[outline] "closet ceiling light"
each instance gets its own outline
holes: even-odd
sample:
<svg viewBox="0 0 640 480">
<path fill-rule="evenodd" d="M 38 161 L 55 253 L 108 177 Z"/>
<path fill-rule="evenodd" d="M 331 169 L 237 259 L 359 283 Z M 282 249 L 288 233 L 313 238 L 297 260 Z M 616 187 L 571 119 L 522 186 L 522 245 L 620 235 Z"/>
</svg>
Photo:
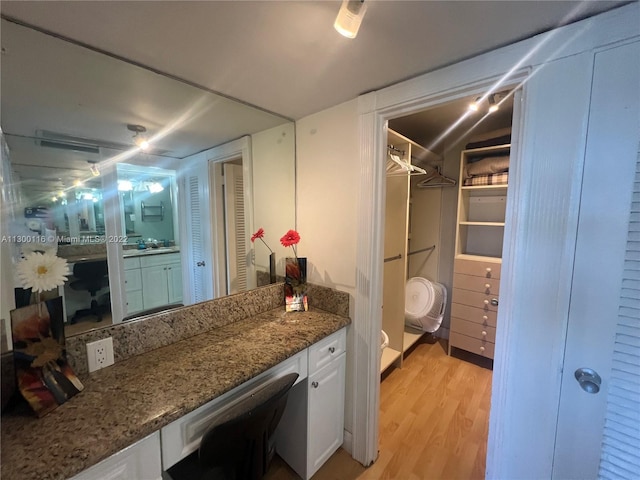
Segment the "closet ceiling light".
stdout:
<svg viewBox="0 0 640 480">
<path fill-rule="evenodd" d="M 334 24 L 334 28 L 342 35 L 348 38 L 355 38 L 359 29 L 367 7 L 364 0 L 343 0 L 342 4 Z"/>
<path fill-rule="evenodd" d="M 479 110 L 479 102 L 481 99 L 481 97 L 477 97 L 474 102 L 471 102 L 468 106 L 468 110 L 475 112 Z"/>
<path fill-rule="evenodd" d="M 496 103 L 495 94 L 492 94 L 488 96 L 489 106 L 488 112 L 491 113 L 496 112 L 499 108 L 498 104 Z"/>
</svg>

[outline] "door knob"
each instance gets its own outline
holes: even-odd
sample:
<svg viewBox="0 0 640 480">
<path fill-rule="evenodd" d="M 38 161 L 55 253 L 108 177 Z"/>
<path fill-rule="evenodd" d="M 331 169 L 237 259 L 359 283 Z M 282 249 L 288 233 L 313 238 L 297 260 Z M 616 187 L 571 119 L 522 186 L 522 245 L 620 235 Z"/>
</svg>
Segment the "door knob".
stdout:
<svg viewBox="0 0 640 480">
<path fill-rule="evenodd" d="M 499 302 L 497 298 L 492 298 L 491 301 L 491 305 L 494 306 L 498 306 Z"/>
<path fill-rule="evenodd" d="M 601 378 L 594 370 L 587 368 L 580 368 L 575 371 L 574 375 L 580 386 L 584 391 L 588 393 L 595 394 L 599 392 L 601 383 L 602 382 Z"/>
<path fill-rule="evenodd" d="M 201 266 L 205 266 L 205 261 L 198 261 L 196 265 L 200 267 Z"/>
</svg>

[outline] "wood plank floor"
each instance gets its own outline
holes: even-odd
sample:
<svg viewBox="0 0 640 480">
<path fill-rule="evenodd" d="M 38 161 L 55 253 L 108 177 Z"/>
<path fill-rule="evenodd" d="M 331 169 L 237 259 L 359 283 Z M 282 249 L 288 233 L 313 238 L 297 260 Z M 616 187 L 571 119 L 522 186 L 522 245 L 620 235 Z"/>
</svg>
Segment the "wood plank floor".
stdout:
<svg viewBox="0 0 640 480">
<path fill-rule="evenodd" d="M 419 343 L 405 359 L 403 368 L 391 371 L 381 383 L 379 434 L 379 457 L 371 467 L 365 468 L 354 460 L 342 449 L 338 450 L 314 476 L 312 480 L 467 480 L 484 478 L 492 370 L 446 355 L 446 343 Z M 266 478 L 270 480 L 295 480 L 300 478 L 277 456 Z"/>
</svg>

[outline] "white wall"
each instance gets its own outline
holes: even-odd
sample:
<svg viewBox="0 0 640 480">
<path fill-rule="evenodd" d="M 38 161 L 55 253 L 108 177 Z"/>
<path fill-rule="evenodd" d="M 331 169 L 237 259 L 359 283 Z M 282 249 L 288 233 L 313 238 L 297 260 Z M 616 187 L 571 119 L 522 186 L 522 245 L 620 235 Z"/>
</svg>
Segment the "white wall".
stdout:
<svg viewBox="0 0 640 480">
<path fill-rule="evenodd" d="M 308 281 L 349 293 L 351 297 L 350 314 L 353 319 L 353 297 L 355 293 L 357 207 L 358 179 L 358 120 L 357 101 L 353 100 L 301 119 L 296 124 L 296 139 L 297 143 L 296 164 L 297 197 L 296 202 L 297 229 L 301 237 L 297 255 L 308 257 Z M 353 420 L 351 390 L 347 388 L 345 419 L 345 429 L 350 433 Z M 347 349 L 347 386 L 353 382 L 353 362 Z M 353 345 L 352 332 L 349 328 L 348 345 Z M 313 307 L 313 298 L 308 301 Z"/>
</svg>

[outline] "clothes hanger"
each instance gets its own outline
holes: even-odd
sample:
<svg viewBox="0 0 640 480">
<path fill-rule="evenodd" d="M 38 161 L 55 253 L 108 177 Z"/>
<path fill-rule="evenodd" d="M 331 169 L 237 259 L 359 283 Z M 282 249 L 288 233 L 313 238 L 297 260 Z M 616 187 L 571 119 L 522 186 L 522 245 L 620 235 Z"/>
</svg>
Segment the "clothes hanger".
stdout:
<svg viewBox="0 0 640 480">
<path fill-rule="evenodd" d="M 433 168 L 427 173 L 428 177 L 420 181 L 416 186 L 419 188 L 431 188 L 440 187 L 455 186 L 457 183 L 457 181 L 448 177 L 444 176 L 440 173 L 438 169 Z"/>
<path fill-rule="evenodd" d="M 390 146 L 388 149 L 388 157 L 393 163 L 387 165 L 386 172 L 387 170 L 387 175 L 418 175 L 427 174 L 426 170 L 411 164 L 408 162 L 400 158 L 400 156 L 392 152 L 392 150 L 404 154 L 404 152 L 398 150 Z M 400 169 L 394 169 L 394 164 L 400 167 Z"/>
</svg>

